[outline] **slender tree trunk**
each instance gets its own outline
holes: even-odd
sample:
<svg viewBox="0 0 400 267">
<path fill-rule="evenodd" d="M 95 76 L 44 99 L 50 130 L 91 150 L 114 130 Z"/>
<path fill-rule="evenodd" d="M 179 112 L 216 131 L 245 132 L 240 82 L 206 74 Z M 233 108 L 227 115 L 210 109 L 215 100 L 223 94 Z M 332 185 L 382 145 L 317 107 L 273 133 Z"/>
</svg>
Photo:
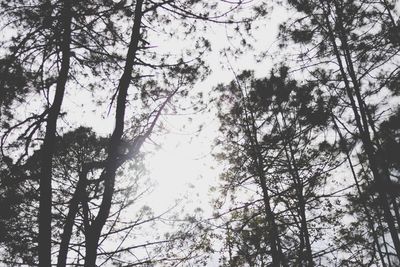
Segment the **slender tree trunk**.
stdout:
<svg viewBox="0 0 400 267">
<path fill-rule="evenodd" d="M 383 173 L 378 170 L 383 167 L 378 165 L 377 153 L 374 150 L 373 145 L 369 131 L 369 125 L 364 101 L 361 95 L 361 90 L 359 82 L 356 75 L 351 56 L 350 51 L 344 31 L 342 19 L 341 9 L 335 1 L 338 17 L 338 23 L 342 45 L 345 55 L 347 68 L 351 79 L 358 104 L 361 119 L 358 123 L 359 130 L 372 172 L 373 172 L 374 180 L 379 184 L 390 183 L 389 177 Z M 392 238 L 398 258 L 400 259 L 400 240 L 393 216 L 391 212 L 390 206 L 386 192 L 382 191 L 378 192 L 383 209 L 385 219 L 389 227 L 389 231 Z"/>
<path fill-rule="evenodd" d="M 364 147 L 375 182 L 381 185 L 385 178 L 381 176 L 376 165 L 376 160 L 372 143 L 369 133 L 367 120 L 364 111 L 363 104 L 364 104 L 360 93 L 358 81 L 355 77 L 354 69 L 352 66 L 352 61 L 349 55 L 347 43 L 344 37 L 344 30 L 340 20 L 340 14 L 338 14 L 338 28 L 341 32 L 340 37 L 345 54 L 346 62 L 354 88 L 351 87 L 347 77 L 346 69 L 342 62 L 341 54 L 335 40 L 334 32 L 330 24 L 329 17 L 326 11 L 324 15 L 327 23 L 328 33 L 339 65 L 340 71 L 344 81 L 347 95 L 350 101 L 355 118 L 357 127 Z M 384 213 L 385 220 L 388 225 L 390 234 L 398 257 L 400 260 L 400 241 L 391 212 L 389 203 L 385 192 L 379 191 L 379 200 Z M 359 105 L 357 106 L 353 93 L 355 93 Z M 340 12 L 340 8 L 336 5 L 336 12 Z"/>
<path fill-rule="evenodd" d="M 75 220 L 76 215 L 79 209 L 79 203 L 86 200 L 84 199 L 86 195 L 85 191 L 86 189 L 87 178 L 87 174 L 91 169 L 96 168 L 100 168 L 105 164 L 102 162 L 93 162 L 88 164 L 83 164 L 82 170 L 80 172 L 79 179 L 73 196 L 71 200 L 70 200 L 68 213 L 64 223 L 63 231 L 61 236 L 61 240 L 59 252 L 58 256 L 57 267 L 62 267 L 66 266 L 67 257 L 68 253 L 69 245 Z"/>
<path fill-rule="evenodd" d="M 389 267 L 393 267 L 392 266 L 391 260 L 392 261 L 390 257 L 388 245 L 388 242 L 386 240 L 385 234 L 382 234 L 383 245 L 385 249 L 387 259 Z M 381 218 L 380 216 L 378 219 L 379 226 L 380 226 L 383 232 L 385 229 Z"/>
<path fill-rule="evenodd" d="M 49 109 L 46 127 L 44 142 L 42 148 L 40 179 L 40 185 L 39 190 L 40 194 L 39 203 L 39 234 L 38 243 L 39 265 L 43 267 L 51 266 L 51 218 L 52 214 L 51 210 L 52 206 L 52 186 L 51 182 L 52 178 L 52 163 L 57 125 L 57 121 L 63 100 L 67 80 L 70 66 L 70 44 L 71 42 L 72 0 L 64 0 L 61 14 L 62 38 L 60 46 L 62 55 L 61 62 L 61 67 L 57 81 L 55 94 L 53 102 Z"/>
<path fill-rule="evenodd" d="M 296 185 L 296 192 L 298 199 L 299 210 L 301 229 L 300 229 L 303 235 L 305 248 L 305 256 L 306 266 L 310 267 L 314 266 L 309 232 L 308 230 L 306 214 L 305 209 L 305 201 L 303 193 L 303 188 L 302 183 L 299 176 L 297 166 L 293 160 L 294 160 L 293 155 L 292 155 L 293 167 L 293 172 L 295 176 L 294 178 L 297 180 Z M 292 149 L 290 147 L 291 153 L 291 154 L 293 153 Z"/>
<path fill-rule="evenodd" d="M 386 10 L 388 15 L 390 19 L 391 24 L 392 22 L 392 27 L 396 28 L 396 27 L 398 28 L 396 21 L 393 16 L 391 11 L 391 7 L 390 9 L 388 2 L 387 4 L 387 0 L 382 0 L 380 1 Z"/>
<path fill-rule="evenodd" d="M 266 185 L 266 181 L 265 176 L 261 175 L 259 177 L 262 190 L 264 208 L 266 220 L 269 230 L 266 234 L 266 238 L 270 243 L 271 252 L 272 260 L 272 266 L 285 266 L 283 256 L 283 254 L 280 242 L 278 228 L 275 221 L 275 215 L 272 210 L 270 204 L 270 199 Z"/>
<path fill-rule="evenodd" d="M 76 215 L 78 211 L 80 199 L 84 189 L 86 188 L 83 181 L 79 180 L 77 187 L 73 196 L 69 204 L 69 210 L 63 228 L 63 232 L 61 236 L 61 240 L 57 263 L 57 267 L 62 267 L 66 266 L 66 263 L 68 251 L 74 223 Z"/>
<path fill-rule="evenodd" d="M 119 83 L 118 90 L 117 102 L 115 120 L 115 128 L 111 137 L 108 149 L 108 156 L 106 162 L 104 181 L 104 192 L 99 211 L 94 221 L 88 230 L 86 244 L 86 248 L 85 267 L 94 267 L 96 262 L 98 242 L 103 228 L 109 215 L 112 202 L 112 198 L 114 193 L 114 187 L 116 172 L 118 165 L 118 155 L 124 128 L 126 101 L 128 90 L 132 77 L 131 77 L 139 42 L 142 16 L 142 8 L 143 0 L 138 0 L 136 3 L 134 15 L 134 21 L 131 38 L 126 60 L 125 68 Z"/>
<path fill-rule="evenodd" d="M 260 185 L 262 190 L 262 194 L 265 214 L 265 219 L 267 224 L 269 228 L 269 231 L 265 233 L 265 239 L 269 241 L 271 250 L 272 261 L 272 265 L 277 267 L 282 266 L 287 266 L 280 242 L 278 227 L 275 219 L 275 215 L 271 208 L 271 202 L 266 184 L 266 176 L 264 168 L 264 160 L 262 154 L 260 150 L 260 145 L 258 141 L 257 132 L 255 125 L 255 121 L 253 113 L 249 109 L 245 115 L 247 117 L 246 121 L 251 121 L 251 125 L 247 125 L 249 134 L 249 138 L 251 143 L 252 149 L 255 154 L 256 170 Z"/>
<path fill-rule="evenodd" d="M 290 140 L 287 145 L 285 143 L 284 148 L 285 152 L 288 163 L 288 168 L 291 175 L 293 179 L 295 186 L 296 194 L 298 199 L 298 203 L 300 219 L 300 230 L 302 234 L 301 242 L 305 248 L 305 255 L 304 259 L 306 261 L 306 266 L 310 267 L 314 266 L 309 232 L 308 230 L 306 214 L 305 210 L 306 202 L 304 198 L 303 189 L 303 185 L 302 180 L 300 176 L 297 164 L 295 157 L 295 153 L 292 147 L 292 143 Z M 286 119 L 281 106 L 279 108 L 283 123 L 285 128 L 287 127 Z M 303 255 L 303 247 L 301 250 L 301 255 Z M 303 261 L 303 259 L 300 259 L 301 264 Z M 288 152 L 287 146 L 290 150 Z"/>
<path fill-rule="evenodd" d="M 302 229 L 301 222 L 298 221 L 297 215 L 299 215 L 299 213 L 297 214 L 292 214 L 295 226 L 296 224 L 299 229 L 300 229 L 299 236 L 299 243 L 298 254 L 298 258 L 296 262 L 296 266 L 303 267 L 304 255 L 305 242 L 304 235 Z M 287 205 L 288 207 L 290 206 L 288 205 Z M 297 209 L 296 211 L 298 212 Z"/>
<path fill-rule="evenodd" d="M 377 140 L 376 144 L 377 148 L 377 152 L 375 153 L 375 157 L 377 161 L 377 165 L 380 166 L 380 167 L 382 171 L 382 175 L 387 178 L 386 179 L 385 183 L 387 183 L 387 187 L 389 187 L 392 182 L 390 180 L 390 173 L 389 166 L 382 153 L 384 153 L 380 142 L 380 134 L 376 129 L 376 127 L 371 114 L 367 108 L 364 102 L 364 109 L 366 113 L 367 121 L 371 128 L 376 140 Z M 399 208 L 396 197 L 390 191 L 388 195 L 389 201 L 392 204 L 395 215 L 397 227 L 397 230 L 399 230 L 400 224 L 400 217 Z"/>
<path fill-rule="evenodd" d="M 375 244 L 383 267 L 386 267 L 386 265 L 379 241 L 378 236 L 375 229 L 373 220 L 365 201 L 362 201 L 362 205 L 367 219 L 370 230 L 371 230 L 373 239 Z M 345 150 L 345 152 L 347 160 L 348 161 L 357 190 L 359 196 L 361 197 L 362 195 L 362 191 L 358 181 L 356 173 L 354 169 L 354 166 L 351 159 L 350 153 L 346 145 Z M 344 143 L 345 140 L 336 122 L 336 118 L 332 115 L 332 120 L 337 133 L 338 133 L 340 140 Z"/>
</svg>

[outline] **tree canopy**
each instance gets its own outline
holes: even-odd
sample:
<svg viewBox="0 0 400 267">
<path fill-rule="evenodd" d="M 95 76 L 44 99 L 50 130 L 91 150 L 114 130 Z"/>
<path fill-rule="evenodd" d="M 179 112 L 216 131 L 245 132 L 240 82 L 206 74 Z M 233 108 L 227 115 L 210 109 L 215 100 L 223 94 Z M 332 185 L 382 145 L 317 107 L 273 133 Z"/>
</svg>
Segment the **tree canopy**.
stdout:
<svg viewBox="0 0 400 267">
<path fill-rule="evenodd" d="M 398 266 L 400 262 L 400 107 L 400 4 L 393 0 L 272 1 L 130 0 L 83 1 L 69 0 L 24 1 L 0 1 L 0 124 L 0 262 L 6 266 L 238 266 L 305 266 Z M 148 160 L 168 143 L 168 133 L 175 130 L 168 122 L 168 117 L 189 117 L 188 121 L 180 120 L 184 128 L 196 132 L 191 122 L 196 118 L 203 122 L 199 129 L 216 126 L 210 137 L 208 164 L 218 166 L 218 184 L 202 197 L 209 205 L 200 204 L 192 210 L 184 204 L 175 204 L 165 212 L 154 213 L 155 204 L 142 201 L 151 191 L 151 169 L 146 169 Z M 276 36 L 266 35 L 268 27 L 275 27 Z M 213 184 L 212 177 L 203 177 L 202 184 Z M 271 19 L 277 12 L 282 15 L 279 23 Z M 173 190 L 177 181 L 172 177 L 162 177 L 172 183 Z M 193 176 L 208 175 L 205 167 Z M 225 73 L 223 77 L 212 73 Z"/>
</svg>

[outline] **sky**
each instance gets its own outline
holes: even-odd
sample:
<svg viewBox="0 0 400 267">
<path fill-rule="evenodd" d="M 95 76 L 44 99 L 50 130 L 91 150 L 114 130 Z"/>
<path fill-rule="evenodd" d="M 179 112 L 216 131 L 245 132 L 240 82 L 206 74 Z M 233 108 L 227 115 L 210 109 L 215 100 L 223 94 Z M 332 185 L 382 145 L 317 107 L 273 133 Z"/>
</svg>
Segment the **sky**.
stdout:
<svg viewBox="0 0 400 267">
<path fill-rule="evenodd" d="M 213 103 L 196 112 L 190 108 L 186 109 L 166 109 L 160 118 L 159 122 L 165 129 L 160 133 L 155 132 L 145 144 L 143 150 L 146 154 L 144 162 L 147 172 L 141 179 L 149 179 L 151 187 L 149 192 L 131 206 L 132 211 L 137 211 L 143 206 L 149 206 L 153 211 L 155 215 L 162 214 L 172 208 L 171 213 L 191 214 L 195 209 L 200 208 L 204 211 L 205 218 L 211 217 L 213 211 L 211 201 L 216 195 L 209 189 L 218 185 L 218 178 L 223 168 L 223 163 L 217 162 L 213 155 L 215 151 L 214 142 L 218 135 L 219 122 L 216 113 L 218 107 Z M 212 51 L 204 56 L 203 60 L 209 64 L 211 71 L 210 75 L 203 81 L 196 83 L 189 93 L 188 98 L 196 96 L 199 92 L 204 94 L 206 103 L 216 84 L 227 83 L 234 79 L 235 75 L 243 70 L 249 69 L 255 71 L 255 77 L 265 77 L 283 55 L 278 55 L 278 27 L 289 15 L 285 9 L 274 4 L 274 8 L 267 18 L 254 22 L 253 38 L 248 41 L 254 46 L 254 50 L 247 51 L 237 58 L 220 52 L 225 48 L 231 47 L 235 48 L 236 44 L 229 38 L 230 34 L 225 25 L 213 24 L 204 37 L 211 41 Z M 103 109 L 100 117 L 95 106 L 91 112 L 91 100 L 94 96 L 88 91 L 79 90 L 79 97 L 74 97 L 76 90 L 66 91 L 69 96 L 65 98 L 64 106 L 70 119 L 60 120 L 60 127 L 74 128 L 79 124 L 91 127 L 101 135 L 109 135 L 113 130 L 114 113 Z M 159 45 L 167 47 L 179 47 L 184 45 L 172 39 L 160 41 Z M 190 101 L 183 99 L 177 101 L 178 106 L 190 106 Z M 211 267 L 217 266 L 216 259 L 212 259 L 207 266 Z M 262 61 L 258 61 L 261 54 L 266 56 Z M 144 240 L 149 237 L 144 235 L 138 238 Z M 131 240 L 136 241 L 137 236 L 132 236 Z M 85 113 L 81 110 L 90 110 Z"/>
<path fill-rule="evenodd" d="M 191 203 L 206 209 L 210 209 L 209 203 L 211 195 L 209 191 L 211 186 L 217 185 L 219 173 L 222 169 L 213 157 L 214 142 L 218 135 L 219 122 L 216 116 L 216 105 L 212 102 L 205 110 L 196 114 L 186 111 L 181 112 L 178 110 L 176 115 L 170 114 L 161 118 L 162 123 L 166 126 L 167 133 L 151 139 L 159 146 L 159 150 L 147 156 L 146 163 L 149 173 L 149 177 L 155 181 L 154 199 L 149 199 L 149 204 L 156 210 L 160 211 L 184 196 L 189 196 Z M 266 60 L 262 62 L 257 62 L 258 55 L 268 49 L 271 54 L 277 47 L 276 39 L 278 32 L 278 24 L 286 17 L 284 8 L 276 7 L 270 15 L 269 19 L 258 23 L 260 28 L 254 31 L 254 39 L 258 41 L 254 43 L 254 51 L 250 51 L 237 59 L 221 55 L 220 51 L 230 45 L 225 28 L 219 25 L 214 25 L 207 36 L 211 42 L 213 50 L 205 59 L 210 65 L 212 72 L 206 80 L 197 84 L 189 94 L 194 95 L 202 91 L 206 97 L 210 94 L 215 86 L 220 83 L 228 83 L 234 79 L 234 72 L 239 73 L 243 70 L 250 69 L 255 71 L 255 75 L 259 77 L 267 75 L 269 71 L 273 66 L 272 60 Z"/>
<path fill-rule="evenodd" d="M 223 169 L 223 165 L 215 160 L 212 153 L 215 151 L 214 142 L 218 135 L 219 122 L 216 114 L 217 108 L 213 102 L 198 111 L 187 109 L 166 109 L 159 121 L 165 129 L 160 133 L 155 132 L 145 144 L 142 150 L 146 153 L 144 163 L 148 172 L 140 179 L 150 179 L 151 189 L 134 203 L 126 213 L 131 214 L 137 213 L 142 206 L 149 206 L 155 215 L 163 214 L 168 211 L 165 218 L 178 212 L 182 217 L 186 214 L 193 214 L 198 207 L 202 209 L 204 218 L 212 217 L 213 210 L 211 200 L 217 196 L 219 192 L 211 192 L 210 188 L 218 185 L 220 173 Z M 255 77 L 266 76 L 273 66 L 273 54 L 277 49 L 278 43 L 276 39 L 278 32 L 278 24 L 286 18 L 286 11 L 282 8 L 276 6 L 268 18 L 254 23 L 253 38 L 252 43 L 255 49 L 245 53 L 236 59 L 221 52 L 224 48 L 236 46 L 229 37 L 230 33 L 224 25 L 214 24 L 207 32 L 207 37 L 211 43 L 212 51 L 202 58 L 210 65 L 211 73 L 205 80 L 198 83 L 189 91 L 188 98 L 194 97 L 201 92 L 206 98 L 204 102 L 207 103 L 207 99 L 215 86 L 221 83 L 228 83 L 234 79 L 235 74 L 247 69 L 255 70 Z M 99 134 L 109 134 L 113 129 L 113 113 L 100 120 L 97 112 L 90 112 L 80 113 L 79 108 L 75 110 L 72 109 L 71 117 L 79 118 L 84 121 L 86 125 L 94 128 Z M 74 102 L 64 104 L 68 106 L 74 105 L 78 107 L 90 105 L 87 100 L 91 98 L 91 92 L 84 92 L 81 98 L 72 98 Z M 148 237 L 145 233 L 143 236 L 133 236 L 131 241 L 127 240 L 126 244 L 140 240 L 145 242 Z M 271 57 L 258 63 L 257 59 L 260 54 L 266 52 Z M 208 267 L 218 266 L 217 256 L 209 260 Z M 190 102 L 183 99 L 178 101 L 178 105 L 189 107 Z M 169 44 L 162 43 L 166 46 L 174 46 L 174 40 L 171 39 Z M 143 232 L 154 234 L 149 227 Z M 163 232 L 159 225 L 157 232 Z M 165 231 L 172 230 L 166 226 Z"/>
<path fill-rule="evenodd" d="M 218 134 L 218 120 L 216 116 L 216 106 L 212 103 L 198 111 L 177 109 L 173 111 L 167 109 L 161 117 L 159 123 L 162 123 L 165 129 L 161 134 L 154 133 L 142 149 L 147 152 L 145 163 L 148 172 L 147 177 L 151 179 L 154 186 L 152 193 L 147 198 L 147 204 L 157 212 L 161 212 L 185 197 L 189 197 L 194 206 L 200 206 L 206 210 L 210 208 L 209 202 L 210 198 L 209 191 L 210 187 L 217 185 L 221 168 L 212 155 L 214 142 Z M 205 102 L 215 86 L 221 83 L 228 83 L 234 79 L 234 74 L 247 69 L 254 70 L 256 77 L 266 76 L 273 66 L 273 59 L 278 43 L 276 38 L 278 33 L 278 24 L 287 17 L 286 12 L 283 8 L 275 5 L 268 17 L 253 23 L 253 38 L 248 41 L 254 46 L 254 50 L 245 52 L 242 56 L 235 59 L 228 54 L 220 53 L 225 48 L 237 48 L 237 44 L 230 38 L 231 34 L 226 26 L 221 24 L 212 24 L 205 36 L 211 43 L 212 51 L 206 54 L 203 59 L 210 67 L 211 73 L 205 80 L 195 84 L 189 92 L 188 98 L 194 97 L 201 91 L 205 97 Z M 112 111 L 100 110 L 102 116 L 99 116 L 99 109 L 90 101 L 93 97 L 92 92 L 81 90 L 77 92 L 69 88 L 63 105 L 68 112 L 68 118 L 59 122 L 60 127 L 73 128 L 79 124 L 91 127 L 100 135 L 107 135 L 112 132 L 114 125 L 114 115 Z M 172 38 L 168 41 L 163 40 L 157 44 L 167 47 L 181 47 Z M 257 63 L 261 53 L 266 53 L 271 57 Z M 178 105 L 190 107 L 190 103 L 184 99 L 179 101 Z M 80 97 L 72 97 L 78 93 Z"/>
<path fill-rule="evenodd" d="M 218 120 L 216 116 L 216 106 L 212 103 L 199 111 L 175 109 L 167 109 L 159 119 L 165 129 L 161 134 L 154 133 L 142 149 L 146 152 L 145 165 L 148 173 L 142 179 L 150 179 L 152 186 L 150 192 L 142 199 L 133 205 L 132 210 L 138 210 L 144 205 L 150 206 L 155 215 L 163 213 L 178 204 L 172 212 L 181 210 L 185 213 L 191 214 L 196 208 L 202 208 L 206 217 L 211 217 L 212 213 L 211 200 L 215 195 L 209 191 L 211 187 L 218 185 L 218 178 L 223 166 L 213 158 L 214 142 L 218 134 Z M 224 24 L 215 24 L 210 27 L 205 36 L 211 43 L 212 51 L 204 56 L 203 60 L 210 66 L 211 73 L 205 80 L 198 83 L 190 90 L 188 98 L 195 96 L 200 92 L 206 96 L 205 102 L 215 86 L 221 83 L 227 83 L 234 79 L 235 74 L 247 69 L 254 70 L 256 77 L 266 76 L 273 66 L 273 54 L 277 47 L 278 24 L 284 20 L 287 16 L 283 8 L 275 7 L 267 18 L 253 23 L 253 38 L 247 40 L 254 46 L 254 50 L 245 52 L 242 56 L 235 58 L 228 54 L 220 53 L 225 48 L 237 48 L 237 42 L 230 38 L 231 34 Z M 90 100 L 94 98 L 92 92 L 74 88 L 68 88 L 63 105 L 63 110 L 68 111 L 67 116 L 59 121 L 60 132 L 75 128 L 80 125 L 91 127 L 100 135 L 107 135 L 112 132 L 114 125 L 114 113 L 107 110 L 99 110 Z M 43 103 L 32 98 L 32 101 L 27 101 L 26 110 L 40 109 Z M 170 41 L 161 40 L 159 46 L 174 47 L 180 47 L 172 37 Z M 270 57 L 260 62 L 256 61 L 260 54 L 266 52 Z M 183 100 L 178 104 L 189 105 L 187 101 Z M 211 261 L 209 267 L 215 264 Z"/>
</svg>

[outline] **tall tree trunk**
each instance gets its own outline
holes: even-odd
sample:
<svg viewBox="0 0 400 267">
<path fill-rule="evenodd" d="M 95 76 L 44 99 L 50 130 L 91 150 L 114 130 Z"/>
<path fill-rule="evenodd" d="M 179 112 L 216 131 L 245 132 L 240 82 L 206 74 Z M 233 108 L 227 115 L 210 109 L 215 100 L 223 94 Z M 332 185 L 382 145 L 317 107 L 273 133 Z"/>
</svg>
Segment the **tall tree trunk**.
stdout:
<svg viewBox="0 0 400 267">
<path fill-rule="evenodd" d="M 310 267 L 314 266 L 309 232 L 308 230 L 306 213 L 305 209 L 306 203 L 303 193 L 303 187 L 302 182 L 300 178 L 299 173 L 296 162 L 294 156 L 294 152 L 289 141 L 289 148 L 290 154 L 287 154 L 288 159 L 289 163 L 289 169 L 295 181 L 296 191 L 297 196 L 298 200 L 299 212 L 300 217 L 301 231 L 304 239 L 305 251 L 305 255 L 304 259 L 306 262 L 306 267 Z"/>
<path fill-rule="evenodd" d="M 370 230 L 371 230 L 373 239 L 375 244 L 383 267 L 386 267 L 386 265 L 380 244 L 377 232 L 376 232 L 373 219 L 366 204 L 366 201 L 362 201 L 362 205 L 367 219 Z M 358 194 L 361 198 L 362 194 L 362 191 L 359 183 L 357 177 L 354 167 L 354 165 L 352 162 L 350 152 L 347 146 L 344 147 L 344 148 L 346 156 L 347 161 L 348 161 L 353 178 L 354 179 Z M 335 117 L 332 114 L 332 120 L 334 124 L 335 129 L 338 134 L 341 141 L 345 144 L 345 140 L 337 124 Z"/>
<path fill-rule="evenodd" d="M 360 115 L 357 124 L 368 159 L 371 171 L 372 171 L 375 182 L 380 185 L 390 181 L 388 175 L 385 175 L 384 171 L 380 172 L 379 169 L 385 166 L 379 166 L 379 162 L 377 153 L 374 148 L 369 130 L 369 125 L 367 115 L 365 108 L 365 103 L 361 95 L 361 91 L 360 84 L 357 78 L 353 64 L 353 62 L 345 33 L 345 31 L 342 20 L 342 13 L 341 8 L 335 1 L 335 5 L 338 17 L 338 21 L 339 37 L 341 41 L 346 61 L 347 69 L 352 82 L 355 95 L 358 103 L 358 107 Z M 390 206 L 387 193 L 383 191 L 379 191 L 378 193 L 383 210 L 385 219 L 388 225 L 390 234 L 398 257 L 400 260 L 400 239 L 395 225 L 395 221 L 391 212 Z"/>
<path fill-rule="evenodd" d="M 78 211 L 80 201 L 82 197 L 81 197 L 84 192 L 85 186 L 85 182 L 79 178 L 78 184 L 73 196 L 71 200 L 70 200 L 68 213 L 64 224 L 63 231 L 61 237 L 60 247 L 58 255 L 57 263 L 57 267 L 62 267 L 66 266 L 66 263 L 69 246 L 70 241 L 72 234 L 73 227 L 76 215 Z"/>
<path fill-rule="evenodd" d="M 99 211 L 86 236 L 86 248 L 85 267 L 94 267 L 96 262 L 98 242 L 103 228 L 109 215 L 112 202 L 112 198 L 114 193 L 114 187 L 116 172 L 118 165 L 118 155 L 124 128 L 126 101 L 128 90 L 132 77 L 131 77 L 139 42 L 142 16 L 142 8 L 143 0 L 138 0 L 136 3 L 134 15 L 134 21 L 130 43 L 126 59 L 126 62 L 123 74 L 119 81 L 117 101 L 115 120 L 115 128 L 111 137 L 108 149 L 108 156 L 106 160 L 104 180 L 104 192 L 102 201 L 100 205 Z"/>
<path fill-rule="evenodd" d="M 386 177 L 387 187 L 389 187 L 392 183 L 390 180 L 390 170 L 388 162 L 385 160 L 384 155 L 383 156 L 384 151 L 380 142 L 381 138 L 380 133 L 377 131 L 376 126 L 372 117 L 371 113 L 365 105 L 365 102 L 364 105 L 364 109 L 366 113 L 367 119 L 373 133 L 377 141 L 375 143 L 377 147 L 377 151 L 375 154 L 376 159 L 378 163 L 377 165 L 380 166 L 380 167 L 382 171 L 382 175 Z M 399 208 L 396 197 L 392 192 L 389 192 L 388 196 L 390 201 L 392 204 L 397 224 L 397 228 L 399 231 L 400 223 L 400 217 Z"/>
<path fill-rule="evenodd" d="M 257 167 L 259 174 L 259 180 L 261 187 L 264 207 L 265 217 L 269 230 L 265 232 L 265 239 L 269 241 L 271 250 L 272 262 L 272 266 L 278 266 L 276 267 L 285 266 L 284 259 L 279 237 L 279 233 L 277 225 L 275 221 L 275 215 L 271 208 L 270 199 L 267 186 L 266 185 L 266 181 L 265 174 L 263 170 L 261 172 L 261 167 L 259 164 L 262 159 L 258 158 L 258 167 Z"/>
<path fill-rule="evenodd" d="M 262 191 L 263 205 L 264 203 L 265 220 L 269 228 L 269 231 L 265 233 L 265 241 L 269 241 L 270 245 L 272 260 L 272 266 L 280 267 L 281 266 L 287 266 L 280 242 L 278 227 L 275 219 L 275 215 L 271 207 L 271 199 L 270 199 L 266 181 L 266 176 L 264 168 L 264 159 L 262 155 L 260 145 L 258 141 L 256 123 L 254 116 L 251 110 L 245 110 L 246 121 L 250 121 L 252 125 L 247 125 L 248 129 L 249 135 L 248 137 L 251 143 L 251 148 L 255 156 L 254 160 L 256 163 L 256 171 Z M 247 102 L 247 99 L 243 100 Z"/>
<path fill-rule="evenodd" d="M 57 121 L 63 100 L 67 80 L 70 66 L 70 46 L 71 40 L 72 0 L 64 0 L 60 19 L 62 27 L 62 38 L 60 46 L 62 55 L 61 62 L 61 67 L 57 81 L 55 94 L 53 102 L 49 110 L 46 125 L 46 129 L 44 141 L 41 152 L 40 188 L 39 189 L 40 194 L 39 203 L 39 234 L 38 243 L 39 265 L 43 267 L 51 266 L 51 232 L 52 186 L 51 182 L 52 178 L 52 163 L 57 125 Z"/>
<path fill-rule="evenodd" d="M 58 254 L 57 267 L 65 267 L 66 265 L 67 258 L 69 246 L 76 215 L 79 209 L 79 203 L 85 200 L 86 193 L 87 173 L 94 168 L 101 168 L 104 164 L 104 162 L 93 162 L 83 164 L 82 170 L 80 171 L 79 178 L 75 191 L 69 205 L 68 213 L 64 223 L 63 231 L 61 235 L 60 249 Z"/>
<path fill-rule="evenodd" d="M 306 212 L 305 210 L 306 206 L 306 202 L 304 198 L 303 189 L 303 183 L 300 177 L 294 150 L 293 149 L 291 139 L 284 146 L 285 154 L 288 162 L 288 166 L 289 172 L 293 179 L 295 185 L 295 189 L 298 200 L 298 212 L 300 216 L 300 224 L 301 238 L 300 243 L 304 243 L 305 253 L 303 252 L 303 248 L 300 249 L 301 257 L 300 262 L 302 266 L 303 260 L 305 260 L 307 267 L 311 267 L 314 266 L 309 232 L 308 230 Z M 279 109 L 285 129 L 288 127 L 286 122 L 285 115 L 281 106 L 279 106 Z M 279 121 L 277 117 L 277 122 Z M 305 255 L 303 258 L 303 253 Z"/>
<path fill-rule="evenodd" d="M 339 65 L 340 70 L 345 86 L 347 95 L 350 101 L 353 112 L 355 117 L 357 128 L 361 137 L 362 142 L 368 158 L 369 166 L 375 182 L 379 184 L 383 183 L 385 178 L 380 175 L 375 157 L 373 145 L 369 134 L 367 121 L 363 106 L 364 104 L 360 92 L 358 81 L 355 77 L 355 73 L 352 64 L 351 57 L 349 57 L 349 52 L 346 40 L 344 37 L 344 29 L 342 24 L 341 26 L 341 21 L 338 21 L 338 25 L 336 25 L 341 33 L 339 34 L 345 54 L 345 58 L 347 66 L 347 69 L 350 73 L 350 77 L 352 80 L 353 86 L 352 88 L 349 81 L 347 78 L 346 68 L 342 61 L 341 54 L 335 40 L 334 32 L 329 21 L 329 13 L 324 10 L 324 15 L 326 20 L 326 24 L 331 43 L 334 49 L 334 52 Z M 391 213 L 390 206 L 385 192 L 379 191 L 379 199 L 384 215 L 385 220 L 388 225 L 390 234 L 398 257 L 400 260 L 400 241 L 395 224 L 393 216 Z M 336 6 L 336 12 L 340 12 L 340 7 Z M 355 94 L 359 105 L 357 105 L 353 94 Z M 340 19 L 340 13 L 338 15 Z"/>
</svg>

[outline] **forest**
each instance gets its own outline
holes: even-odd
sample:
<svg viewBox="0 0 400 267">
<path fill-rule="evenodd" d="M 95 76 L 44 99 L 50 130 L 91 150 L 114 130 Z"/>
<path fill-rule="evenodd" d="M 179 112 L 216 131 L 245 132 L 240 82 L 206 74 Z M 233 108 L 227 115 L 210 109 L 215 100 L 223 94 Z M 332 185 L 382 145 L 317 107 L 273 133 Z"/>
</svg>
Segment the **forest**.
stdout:
<svg viewBox="0 0 400 267">
<path fill-rule="evenodd" d="M 395 0 L 104 0 L 0 0 L 0 266 L 86 266 L 120 266 L 297 267 L 338 266 L 400 267 L 400 117 L 400 2 Z M 192 163 L 182 151 L 203 156 Z"/>
</svg>

